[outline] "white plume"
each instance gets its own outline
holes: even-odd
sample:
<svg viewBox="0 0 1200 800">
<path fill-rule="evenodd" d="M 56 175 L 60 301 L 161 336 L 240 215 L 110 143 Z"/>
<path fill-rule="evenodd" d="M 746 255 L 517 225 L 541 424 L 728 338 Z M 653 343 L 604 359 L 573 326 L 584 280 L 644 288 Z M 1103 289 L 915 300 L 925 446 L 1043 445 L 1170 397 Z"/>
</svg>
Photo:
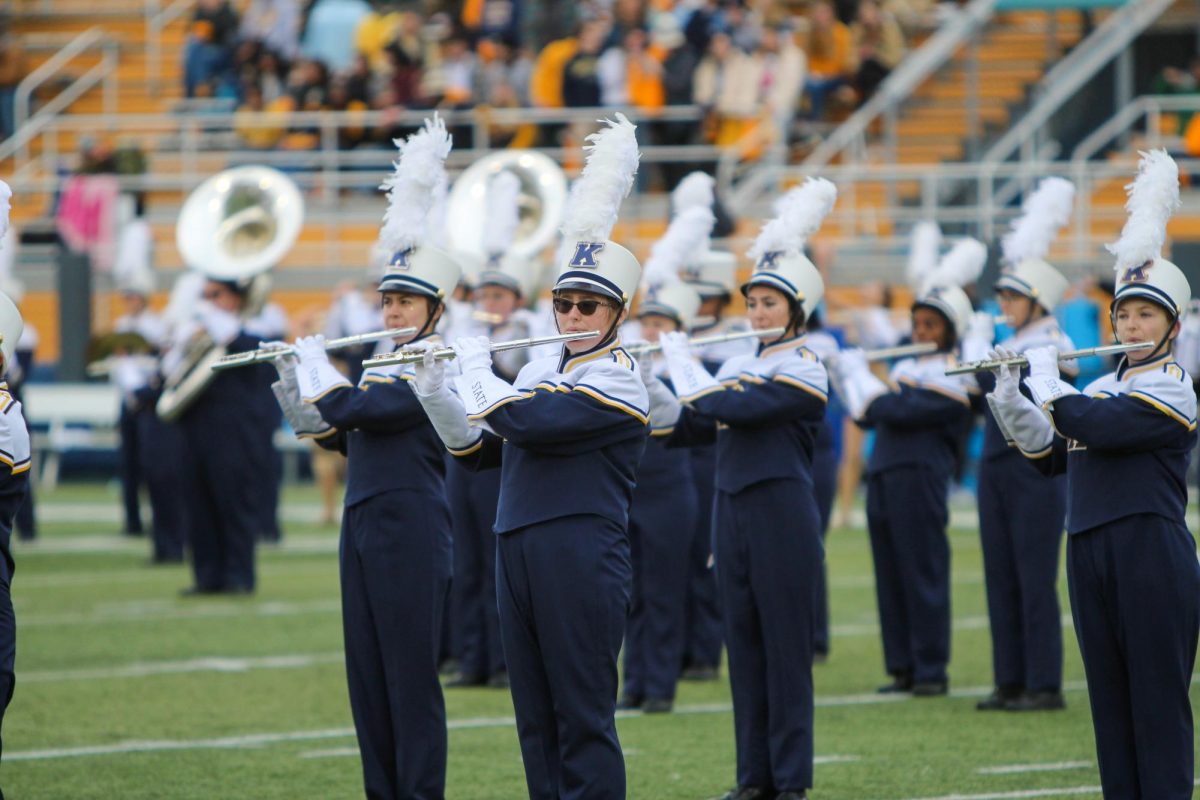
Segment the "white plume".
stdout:
<svg viewBox="0 0 1200 800">
<path fill-rule="evenodd" d="M 630 193 L 640 157 L 634 127 L 623 114 L 616 113 L 616 121 L 602 120 L 606 127 L 586 137 L 591 144 L 584 148 L 588 153 L 583 171 L 571 188 L 560 230 L 565 242 L 590 241 L 604 241 L 609 238 L 623 200 Z"/>
<path fill-rule="evenodd" d="M 448 238 L 448 233 L 446 221 L 446 213 L 449 190 L 448 176 L 444 174 L 433 190 L 433 201 L 425 218 L 424 235 L 421 241 L 443 249 L 447 246 Z M 393 255 L 389 252 L 388 259 Z"/>
<path fill-rule="evenodd" d="M 1075 191 L 1074 185 L 1068 180 L 1058 177 L 1050 177 L 1041 181 L 1035 191 L 1027 197 L 1022 206 L 1023 214 L 1013 223 L 1011 231 L 1001 240 L 1004 261 L 1014 265 L 1028 259 L 1044 259 L 1058 231 L 1070 221 Z"/>
<path fill-rule="evenodd" d="M 1132 184 L 1127 185 L 1128 199 L 1126 207 L 1129 216 L 1118 241 L 1105 248 L 1116 257 L 1115 268 L 1119 277 L 1126 269 L 1139 266 L 1160 256 L 1165 241 L 1167 221 L 1180 204 L 1178 166 L 1165 150 L 1141 152 L 1138 174 Z"/>
<path fill-rule="evenodd" d="M 765 253 L 778 251 L 789 252 L 801 252 L 808 238 L 817 231 L 836 202 L 837 188 L 832 182 L 822 178 L 808 178 L 804 184 L 791 190 L 776 202 L 776 217 L 765 224 L 749 252 L 749 256 L 756 262 Z"/>
<path fill-rule="evenodd" d="M 388 205 L 380 235 L 380 243 L 392 253 L 416 247 L 422 240 L 426 232 L 426 219 L 436 199 L 437 187 L 446 179 L 444 162 L 451 149 L 451 138 L 439 116 L 435 113 L 434 119 L 425 119 L 424 127 L 404 140 L 393 140 L 399 151 L 394 173 L 386 179 L 380 188 L 388 192 Z"/>
<path fill-rule="evenodd" d="M 686 209 L 697 206 L 711 208 L 714 202 L 714 191 L 715 181 L 713 177 L 701 171 L 694 171 L 685 176 L 671 193 L 671 203 L 672 213 L 677 215 Z"/>
<path fill-rule="evenodd" d="M 988 254 L 986 246 L 978 240 L 969 237 L 958 240 L 933 271 L 928 274 L 924 284 L 923 291 L 935 286 L 949 286 L 964 287 L 978 280 L 986 264 Z"/>
<path fill-rule="evenodd" d="M 920 221 L 911 230 L 906 275 L 910 287 L 917 288 L 923 284 L 927 275 L 937 266 L 940 257 L 941 239 L 941 232 L 937 223 L 930 221 Z"/>
<path fill-rule="evenodd" d="M 0 180 L 0 239 L 3 239 L 9 228 L 10 213 L 11 207 L 10 201 L 12 194 L 10 186 L 2 180 Z"/>
<path fill-rule="evenodd" d="M 486 217 L 483 222 L 483 245 L 485 253 L 489 255 L 503 255 L 511 246 L 520 222 L 518 201 L 521 187 L 520 180 L 512 171 L 504 170 L 495 175 L 488 184 L 486 198 Z"/>
<path fill-rule="evenodd" d="M 715 216 L 708 206 L 692 206 L 676 215 L 661 238 L 654 245 L 649 258 L 644 265 L 644 282 L 651 290 L 679 280 L 679 271 L 707 248 L 708 239 L 715 223 Z"/>
</svg>

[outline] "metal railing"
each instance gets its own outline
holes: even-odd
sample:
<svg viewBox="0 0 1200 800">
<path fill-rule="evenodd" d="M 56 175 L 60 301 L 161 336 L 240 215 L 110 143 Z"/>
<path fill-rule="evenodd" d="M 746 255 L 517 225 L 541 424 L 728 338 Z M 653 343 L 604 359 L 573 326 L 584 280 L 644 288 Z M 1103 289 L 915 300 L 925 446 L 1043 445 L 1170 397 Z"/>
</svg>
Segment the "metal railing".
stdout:
<svg viewBox="0 0 1200 800">
<path fill-rule="evenodd" d="M 118 45 L 101 27 L 92 27 L 78 35 L 53 56 L 31 72 L 18 84 L 14 96 L 14 135 L 6 142 L 0 144 L 0 153 L 10 144 L 22 158 L 28 157 L 28 142 L 62 111 L 96 85 L 103 83 L 103 107 L 106 114 L 114 114 L 117 109 L 116 71 L 118 59 Z M 101 50 L 101 60 L 75 79 L 66 87 L 31 116 L 31 105 L 33 94 L 39 87 L 59 75 L 67 65 L 84 54 L 95 50 Z"/>
</svg>

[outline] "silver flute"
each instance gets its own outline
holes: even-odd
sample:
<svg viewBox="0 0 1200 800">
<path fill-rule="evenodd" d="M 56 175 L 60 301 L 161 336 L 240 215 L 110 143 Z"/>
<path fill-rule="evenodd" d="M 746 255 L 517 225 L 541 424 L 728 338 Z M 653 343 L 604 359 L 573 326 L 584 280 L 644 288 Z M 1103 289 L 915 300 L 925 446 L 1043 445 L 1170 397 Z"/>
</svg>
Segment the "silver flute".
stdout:
<svg viewBox="0 0 1200 800">
<path fill-rule="evenodd" d="M 778 337 L 787 330 L 783 327 L 777 327 L 768 329 L 744 331 L 689 338 L 688 343 L 689 347 L 697 347 L 755 337 Z M 631 345 L 625 349 L 637 356 L 658 352 L 662 349 L 662 345 L 656 342 Z"/>
<path fill-rule="evenodd" d="M 490 347 L 491 353 L 591 338 L 602 335 L 600 331 L 587 331 L 491 343 Z M 363 360 L 363 367 L 368 368 L 421 363 L 424 359 L 425 351 L 409 348 Z M 433 358 L 440 360 L 455 359 L 458 354 L 450 347 L 433 348 Z"/>
<path fill-rule="evenodd" d="M 931 354 L 938 350 L 938 345 L 933 342 L 925 342 L 864 351 L 865 360 L 869 362 Z"/>
<path fill-rule="evenodd" d="M 254 350 L 227 355 L 217 360 L 210 369 L 218 371 L 272 361 L 284 355 L 295 353 L 293 344 L 285 346 L 261 348 Z M 325 350 L 330 351 L 417 333 L 418 329 L 414 327 L 405 327 L 385 330 L 338 338 L 326 341 Z"/>
<path fill-rule="evenodd" d="M 1058 361 L 1067 361 L 1092 356 L 1103 356 L 1153 348 L 1156 343 L 1148 342 L 1109 345 L 1064 352 L 1058 354 Z M 985 372 L 1003 366 L 1027 366 L 1029 362 L 1023 354 L 1011 358 L 983 360 L 961 363 L 945 371 L 946 376 L 952 375 Z"/>
</svg>

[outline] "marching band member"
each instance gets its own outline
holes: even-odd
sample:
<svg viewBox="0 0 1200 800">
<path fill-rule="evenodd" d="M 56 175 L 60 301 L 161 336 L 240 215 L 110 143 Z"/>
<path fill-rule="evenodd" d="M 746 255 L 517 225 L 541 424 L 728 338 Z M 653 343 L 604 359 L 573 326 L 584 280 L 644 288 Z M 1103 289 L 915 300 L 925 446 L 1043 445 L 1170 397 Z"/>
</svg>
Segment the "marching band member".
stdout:
<svg viewBox="0 0 1200 800">
<path fill-rule="evenodd" d="M 553 290 L 556 321 L 562 333 L 598 330 L 600 335 L 566 343 L 560 355 L 530 361 L 511 384 L 494 374 L 488 345 L 477 338 L 454 343 L 461 374 L 452 393 L 439 363 L 430 357 L 417 371 L 416 391 L 449 450 L 474 468 L 501 466 L 501 488 L 494 531 L 498 534 L 497 587 L 501 629 L 529 794 L 535 800 L 564 797 L 625 798 L 625 769 L 614 716 L 618 683 L 617 662 L 629 606 L 631 571 L 627 527 L 636 471 L 648 431 L 648 397 L 636 365 L 616 336 L 640 279 L 641 267 L 630 251 L 608 239 L 620 202 L 631 188 L 638 158 L 634 128 L 621 114 L 596 134 L 582 175 L 573 189 L 562 227 L 565 255 Z"/>
<path fill-rule="evenodd" d="M 19 307 L 24 295 L 24 283 L 13 274 L 21 239 L 16 228 L 7 225 L 8 195 L 6 184 L 0 194 L 0 206 L 3 210 L 4 224 L 0 226 L 0 293 L 5 295 Z M 36 349 L 41 340 L 34 325 L 23 321 L 12 356 L 4 364 L 7 390 L 24 410 L 22 390 L 25 381 L 33 369 Z M 28 482 L 16 514 L 14 527 L 20 541 L 34 541 L 37 537 L 34 490 L 32 482 Z"/>
<path fill-rule="evenodd" d="M 444 702 L 437 669 L 442 622 L 452 571 L 451 519 L 445 497 L 443 448 L 408 384 L 414 378 L 411 370 L 368 368 L 356 388 L 328 360 L 323 335 L 298 339 L 295 359 L 279 358 L 280 380 L 273 388 L 295 431 L 347 454 L 348 466 L 339 556 L 347 680 L 368 798 L 440 798 L 444 796 L 447 742 Z M 430 340 L 460 277 L 459 265 L 449 254 L 421 241 L 431 182 L 445 173 L 443 163 L 452 143 L 443 123 L 436 117 L 401 144 L 395 175 L 388 179 L 389 206 L 380 240 L 395 251 L 379 285 L 385 328 L 415 327 L 417 334 L 397 340 L 397 345 Z"/>
<path fill-rule="evenodd" d="M 724 616 L 737 748 L 737 786 L 725 800 L 799 800 L 813 784 L 813 622 L 819 569 L 823 556 L 811 471 L 814 442 L 826 408 L 827 382 L 823 365 L 805 345 L 804 320 L 821 303 L 824 287 L 818 270 L 801 252 L 805 242 L 836 202 L 836 187 L 823 179 L 811 179 L 781 198 L 777 218 L 765 225 L 751 252 L 757 267 L 742 288 L 754 329 L 785 328 L 781 337 L 763 341 L 757 353 L 729 359 L 713 378 L 690 353 L 683 333 L 664 333 L 660 338 L 674 391 L 681 402 L 672 440 L 678 444 L 717 438 L 714 529 L 715 566 Z M 669 424 L 670 418 L 662 412 L 659 424 Z"/>
<path fill-rule="evenodd" d="M 913 343 L 935 342 L 939 351 L 933 355 L 903 359 L 892 368 L 889 380 L 893 389 L 873 375 L 860 351 L 845 351 L 833 365 L 834 385 L 853 419 L 877 432 L 867 469 L 867 515 L 876 579 L 877 598 L 886 670 L 894 679 L 879 692 L 909 692 L 921 697 L 944 695 L 948 690 L 947 667 L 950 655 L 950 549 L 946 534 L 948 520 L 947 497 L 954 472 L 959 433 L 972 411 L 967 380 L 943 375 L 952 353 L 971 323 L 972 303 L 960 286 L 976 281 L 987 258 L 986 247 L 974 239 L 959 241 L 929 277 L 927 288 L 919 294 L 912 308 Z"/>
<path fill-rule="evenodd" d="M 1001 428 L 1026 456 L 1048 474 L 1066 472 L 1068 485 L 1067 570 L 1072 612 L 1087 679 L 1102 787 L 1105 798 L 1190 799 L 1193 791 L 1193 724 L 1189 693 L 1200 625 L 1200 571 L 1194 541 L 1185 523 L 1187 465 L 1196 443 L 1196 398 L 1188 374 L 1173 360 L 1172 347 L 1192 293 L 1182 270 L 1160 256 L 1167 220 L 1179 203 L 1177 166 L 1163 150 L 1144 153 L 1126 205 L 1130 215 L 1118 242 L 1108 248 L 1116 257 L 1117 284 L 1111 310 L 1116 337 L 1121 343 L 1154 342 L 1154 348 L 1126 353 L 1115 371 L 1094 381 L 1081 392 L 1060 377 L 1057 349 L 1053 345 L 1026 350 L 1030 374 L 1021 382 L 1031 391 L 1032 401 L 1020 394 L 1017 369 L 997 368 L 997 387 L 988 397 Z"/>
<path fill-rule="evenodd" d="M 629 529 L 633 569 L 633 594 L 625 644 L 622 708 L 640 708 L 647 713 L 667 712 L 672 708 L 683 655 L 690 553 L 699 516 L 689 450 L 666 447 L 674 426 L 659 424 L 651 415 L 651 436 L 638 469 Z M 686 209 L 675 216 L 663 237 L 655 244 L 646 265 L 646 275 L 661 274 L 661 284 L 645 296 L 638 309 L 638 321 L 643 339 L 656 343 L 663 332 L 689 331 L 694 325 L 701 302 L 698 292 L 679 280 L 677 270 L 701 244 L 706 246 L 715 218 L 708 206 Z M 665 374 L 666 362 L 649 354 L 638 357 L 646 385 L 655 385 L 654 372 Z"/>
<path fill-rule="evenodd" d="M 453 509 L 455 556 L 454 588 L 456 621 L 460 631 L 460 673 L 448 686 L 488 685 L 499 688 L 508 686 L 496 600 L 495 569 L 496 542 L 493 531 L 500 490 L 499 470 L 469 471 L 452 467 L 447 474 L 447 489 Z M 524 307 L 536 293 L 535 263 L 514 254 L 505 255 L 513 243 L 519 220 L 518 198 L 521 183 L 515 174 L 504 170 L 493 177 L 488 188 L 488 214 L 484 221 L 483 242 L 489 255 L 486 267 L 478 273 L 472 294 L 476 311 L 485 321 L 474 320 L 474 332 L 481 332 L 494 342 L 531 337 L 531 312 Z M 492 367 L 499 377 L 511 383 L 529 360 L 529 349 L 516 349 L 495 354 Z M 467 335 L 466 325 L 458 332 Z"/>
<path fill-rule="evenodd" d="M 995 690 L 976 705 L 979 710 L 1046 710 L 1066 707 L 1062 692 L 1062 626 L 1057 590 L 1060 545 L 1066 512 L 1066 484 L 1062 478 L 1046 479 L 1008 444 L 988 409 L 978 481 L 978 511 L 988 602 Z M 1026 202 L 1024 211 L 1002 243 L 1007 267 L 996 282 L 999 304 L 1014 334 L 999 345 L 1018 354 L 1039 346 L 1053 345 L 1063 352 L 1075 347 L 1059 327 L 1053 313 L 1068 287 L 1068 280 L 1043 259 L 1057 230 L 1069 221 L 1075 187 L 1062 178 L 1046 178 Z M 963 349 L 964 360 L 982 358 L 992 337 L 992 316 L 981 311 L 975 315 L 972 328 L 983 335 L 969 333 Z M 979 375 L 980 388 L 986 393 L 995 387 L 990 371 Z"/>
<path fill-rule="evenodd" d="M 260 499 L 256 507 L 259 512 L 256 534 L 257 541 L 277 544 L 283 539 L 278 517 L 278 511 L 283 470 L 282 452 L 275 446 L 274 436 L 283 421 L 280 409 L 269 392 L 259 391 L 249 397 L 245 410 L 256 418 L 256 435 L 247 445 L 246 453 L 255 463 L 254 473 L 257 483 L 255 493 Z M 288 334 L 289 323 L 285 311 L 277 303 L 267 302 L 258 314 L 245 322 L 244 328 L 247 333 L 258 338 L 260 343 L 281 340 Z"/>
<path fill-rule="evenodd" d="M 709 443 L 689 447 L 694 485 L 697 493 L 699 513 L 690 556 L 685 643 L 682 678 L 686 680 L 715 680 L 718 676 L 723 640 L 718 588 L 712 565 L 713 504 L 716 463 L 716 445 Z M 702 301 L 693 335 L 705 336 L 744 331 L 750 327 L 745 318 L 725 316 L 736 287 L 737 258 L 730 252 L 706 249 L 696 255 L 682 270 L 682 279 L 698 292 Z M 700 171 L 688 175 L 672 193 L 672 204 L 677 214 L 689 207 L 712 208 L 714 178 Z M 755 346 L 751 340 L 736 340 L 706 346 L 699 353 L 702 363 L 710 373 L 715 373 L 725 361 L 736 356 L 753 353 Z"/>
<path fill-rule="evenodd" d="M 14 691 L 15 676 L 16 625 L 11 595 L 11 586 L 15 566 L 11 549 L 11 538 L 14 519 L 24 501 L 29 484 L 30 456 L 30 440 L 20 403 L 8 392 L 6 383 L 0 382 L 0 557 L 0 672 L 0 725 Z M 9 369 L 14 360 L 15 348 L 21 334 L 23 322 L 15 303 L 8 296 L 0 294 L 0 377 Z M 8 228 L 10 187 L 0 180 L 0 240 Z"/>
</svg>

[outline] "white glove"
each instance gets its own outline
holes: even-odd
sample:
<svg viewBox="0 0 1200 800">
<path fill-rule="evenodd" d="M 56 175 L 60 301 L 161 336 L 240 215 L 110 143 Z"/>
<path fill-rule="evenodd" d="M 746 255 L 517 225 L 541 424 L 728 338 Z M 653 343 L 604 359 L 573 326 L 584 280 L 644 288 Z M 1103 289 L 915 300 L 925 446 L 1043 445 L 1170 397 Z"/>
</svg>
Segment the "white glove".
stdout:
<svg viewBox="0 0 1200 800">
<path fill-rule="evenodd" d="M 491 371 L 492 363 L 491 343 L 487 337 L 479 336 L 477 337 L 463 337 L 458 339 L 452 344 L 461 372 L 465 374 L 476 371 Z"/>
<path fill-rule="evenodd" d="M 302 337 L 297 340 L 293 347 L 300 364 L 305 365 L 322 361 L 329 361 L 325 345 L 326 341 L 324 335 L 318 334 L 312 336 Z"/>
<path fill-rule="evenodd" d="M 123 394 L 132 394 L 148 384 L 148 377 L 145 371 L 135 358 L 127 356 L 117 357 L 115 366 L 111 374 L 115 384 Z"/>
<path fill-rule="evenodd" d="M 639 372 L 646 388 L 650 402 L 649 416 L 652 428 L 670 428 L 677 422 L 681 412 L 681 405 L 676 397 L 654 373 L 653 360 L 651 354 L 644 354 L 638 361 Z"/>
<path fill-rule="evenodd" d="M 444 385 L 446 372 L 444 360 L 434 358 L 434 346 L 427 340 L 411 343 L 409 349 L 422 351 L 424 355 L 423 361 L 414 364 L 414 388 L 418 396 L 428 396 L 437 393 Z"/>
<path fill-rule="evenodd" d="M 862 350 L 858 348 L 849 348 L 839 352 L 836 357 L 830 359 L 830 365 L 838 372 L 839 376 L 844 377 L 855 375 L 860 372 L 869 372 L 870 368 Z"/>
<path fill-rule="evenodd" d="M 1020 367 L 1016 365 L 1010 366 L 997 366 L 991 370 L 996 377 L 995 388 L 993 393 L 1001 402 L 1008 402 L 1013 400 L 1019 395 Z M 1019 355 L 1008 348 L 998 347 L 988 351 L 986 358 L 990 360 L 1002 360 L 1015 358 Z"/>
<path fill-rule="evenodd" d="M 1029 361 L 1030 377 L 1052 377 L 1057 378 L 1059 375 L 1058 354 L 1057 348 L 1051 345 L 1033 348 L 1025 352 L 1025 358 Z"/>
<path fill-rule="evenodd" d="M 201 301 L 198 305 L 198 314 L 200 322 L 214 342 L 220 345 L 227 345 L 236 337 L 242 326 L 240 318 L 232 312 L 226 311 L 206 301 Z"/>
<path fill-rule="evenodd" d="M 1058 352 L 1054 345 L 1029 349 L 1024 354 L 1029 363 L 1030 375 L 1023 381 L 1030 390 L 1034 403 L 1039 407 L 1045 409 L 1058 399 L 1071 394 L 1078 394 L 1077 390 L 1059 377 Z"/>
<path fill-rule="evenodd" d="M 673 358 L 691 358 L 691 351 L 687 335 L 682 332 L 662 332 L 658 340 L 663 356 L 669 360 Z"/>
<path fill-rule="evenodd" d="M 270 361 L 271 365 L 275 368 L 280 378 L 286 383 L 294 383 L 294 374 L 299 362 L 294 349 L 291 345 L 282 341 L 272 340 L 270 341 L 261 341 L 257 344 L 259 349 L 280 350 L 280 355 Z"/>
<path fill-rule="evenodd" d="M 316 407 L 303 402 L 294 386 L 289 386 L 281 379 L 271 384 L 271 388 L 284 415 L 296 436 L 300 438 L 318 438 L 332 431 L 333 427 L 325 421 Z"/>
<path fill-rule="evenodd" d="M 832 362 L 833 385 L 853 419 L 863 419 L 872 401 L 889 391 L 887 386 L 871 372 L 863 351 L 857 348 L 851 348 L 840 352 Z"/>
</svg>

